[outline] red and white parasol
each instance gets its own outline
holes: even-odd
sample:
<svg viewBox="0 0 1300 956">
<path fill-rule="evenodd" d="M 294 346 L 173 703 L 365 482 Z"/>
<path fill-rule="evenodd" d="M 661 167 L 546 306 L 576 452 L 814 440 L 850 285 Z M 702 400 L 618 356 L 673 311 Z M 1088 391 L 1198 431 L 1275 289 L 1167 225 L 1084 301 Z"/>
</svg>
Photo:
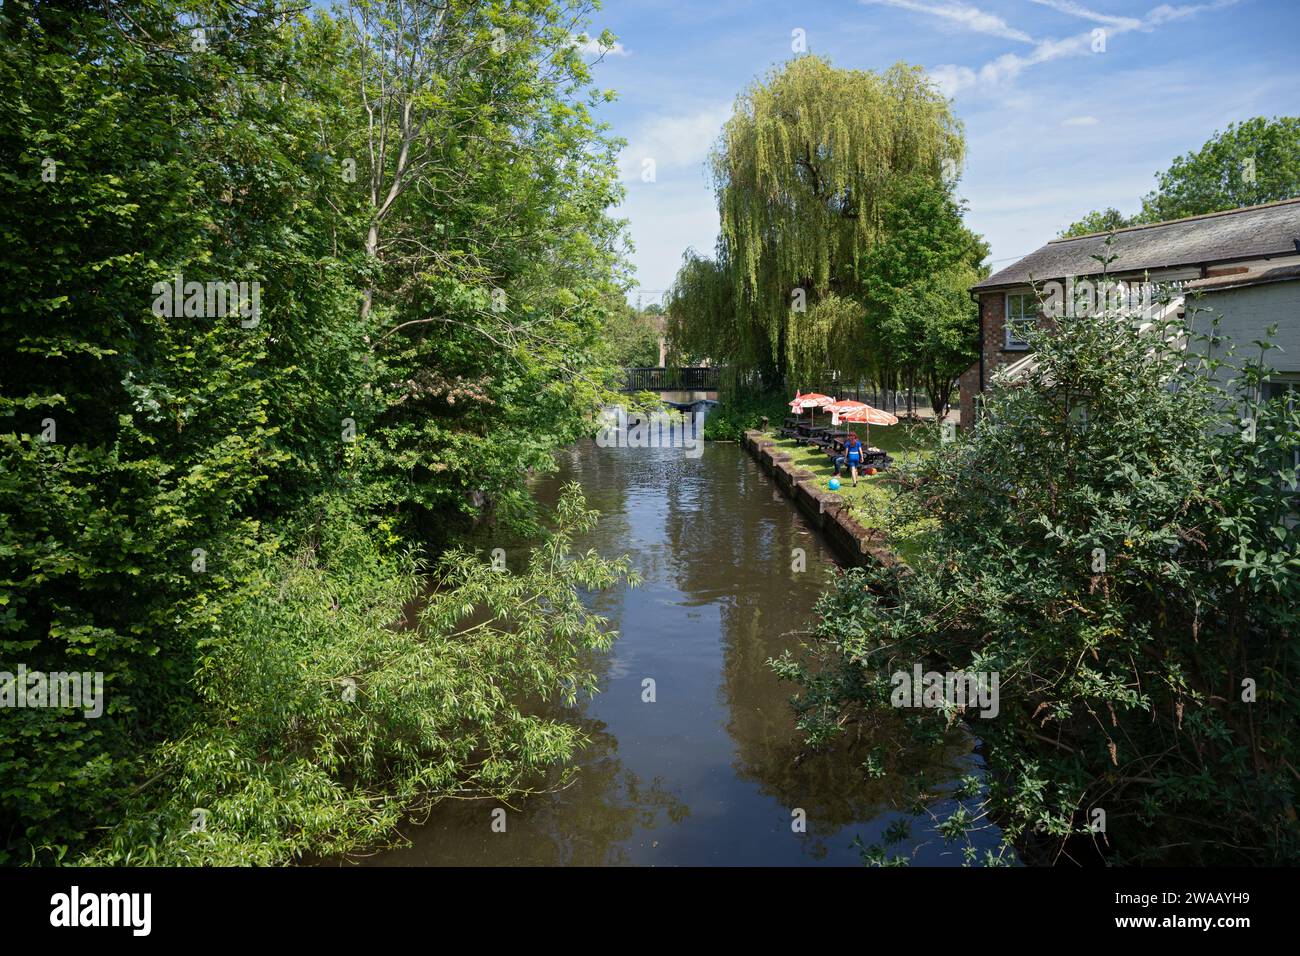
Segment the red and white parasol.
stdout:
<svg viewBox="0 0 1300 956">
<path fill-rule="evenodd" d="M 805 409 L 812 409 L 815 417 L 815 410 L 833 404 L 835 400 L 831 397 L 820 393 L 811 393 L 801 394 L 797 392 L 795 397 L 789 404 L 790 408 L 800 414 Z"/>
<path fill-rule="evenodd" d="M 829 405 L 824 406 L 824 410 L 834 416 L 840 416 L 856 409 L 871 407 L 859 401 L 846 399 L 835 402 Z"/>
<path fill-rule="evenodd" d="M 832 404 L 836 401 L 829 396 L 816 392 L 803 394 L 797 393 L 795 398 L 789 404 L 792 410 L 800 411 L 811 408 L 822 408 Z"/>
<path fill-rule="evenodd" d="M 868 426 L 867 431 L 867 442 L 869 446 L 869 427 L 874 424 L 884 426 L 898 424 L 898 418 L 892 414 L 862 403 L 855 403 L 861 406 L 857 408 L 851 408 L 841 413 L 837 413 L 835 418 L 836 424 L 851 423 L 864 423 Z"/>
</svg>

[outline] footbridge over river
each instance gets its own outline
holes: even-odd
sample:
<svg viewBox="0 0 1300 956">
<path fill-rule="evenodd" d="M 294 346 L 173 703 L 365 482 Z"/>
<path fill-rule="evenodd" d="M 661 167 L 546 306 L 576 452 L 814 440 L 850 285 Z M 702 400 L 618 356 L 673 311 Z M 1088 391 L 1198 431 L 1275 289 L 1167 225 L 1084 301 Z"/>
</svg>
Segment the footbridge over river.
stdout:
<svg viewBox="0 0 1300 956">
<path fill-rule="evenodd" d="M 665 403 L 680 409 L 698 410 L 698 406 L 710 407 L 717 403 L 720 369 L 712 366 L 675 367 L 626 367 L 623 392 L 656 391 Z"/>
</svg>

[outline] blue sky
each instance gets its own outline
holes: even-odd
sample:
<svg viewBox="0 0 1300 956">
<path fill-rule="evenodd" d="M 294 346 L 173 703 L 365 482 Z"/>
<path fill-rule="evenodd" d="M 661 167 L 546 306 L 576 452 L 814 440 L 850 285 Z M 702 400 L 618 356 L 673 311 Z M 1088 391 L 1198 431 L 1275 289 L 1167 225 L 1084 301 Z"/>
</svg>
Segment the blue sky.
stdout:
<svg viewBox="0 0 1300 956">
<path fill-rule="evenodd" d="M 1300 0 L 1181 0 L 1159 3 L 1113 0 L 731 0 L 608 0 L 592 21 L 592 34 L 608 27 L 620 41 L 595 64 L 596 82 L 619 92 L 619 100 L 601 111 L 615 133 L 628 141 L 622 164 L 627 197 L 617 213 L 628 220 L 640 288 L 654 293 L 668 286 L 688 245 L 711 255 L 719 224 L 704 161 L 739 91 L 791 56 L 792 30 L 805 30 L 807 49 L 842 67 L 881 70 L 900 60 L 923 66 L 950 96 L 967 133 L 968 156 L 958 190 L 968 203 L 967 223 L 990 243 L 996 269 L 1035 249 L 1085 212 L 1110 205 L 1131 214 L 1173 158 L 1199 146 L 1230 122 L 1258 115 L 1300 115 Z M 655 160 L 655 182 L 642 182 L 643 160 Z M 1106 30 L 1104 52 L 1092 52 L 1096 29 Z"/>
</svg>

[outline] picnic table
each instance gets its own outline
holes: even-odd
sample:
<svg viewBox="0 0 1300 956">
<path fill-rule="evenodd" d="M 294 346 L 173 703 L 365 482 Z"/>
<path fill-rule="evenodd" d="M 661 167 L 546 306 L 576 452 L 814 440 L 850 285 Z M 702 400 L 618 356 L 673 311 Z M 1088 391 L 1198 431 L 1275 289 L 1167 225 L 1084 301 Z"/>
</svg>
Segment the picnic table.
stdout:
<svg viewBox="0 0 1300 956">
<path fill-rule="evenodd" d="M 798 417 L 791 417 L 785 418 L 783 426 L 779 430 L 779 434 L 783 437 L 794 437 L 797 433 L 797 429 L 802 420 Z"/>
<path fill-rule="evenodd" d="M 860 468 L 871 467 L 881 468 L 890 465 L 889 455 L 883 450 L 877 447 L 868 447 L 864 446 Z M 827 454 L 832 460 L 843 455 L 846 444 L 846 438 L 841 435 L 829 437 L 828 446 L 825 450 Z"/>
</svg>

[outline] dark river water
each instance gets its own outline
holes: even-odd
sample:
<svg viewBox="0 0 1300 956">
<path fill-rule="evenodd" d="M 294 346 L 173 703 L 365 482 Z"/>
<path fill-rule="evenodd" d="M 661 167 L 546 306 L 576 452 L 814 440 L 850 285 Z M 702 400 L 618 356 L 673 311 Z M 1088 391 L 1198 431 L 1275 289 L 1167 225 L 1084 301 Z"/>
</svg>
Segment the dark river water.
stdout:
<svg viewBox="0 0 1300 956">
<path fill-rule="evenodd" d="M 934 833 L 931 813 L 942 819 L 955 805 L 940 786 L 924 812 L 913 813 L 900 778 L 868 779 L 859 753 L 841 751 L 799 759 L 804 749 L 787 701 L 795 688 L 776 679 L 766 662 L 787 648 L 796 648 L 837 565 L 826 544 L 739 445 L 710 443 L 701 457 L 689 458 L 683 449 L 601 448 L 587 441 L 561 455 L 559 473 L 535 489 L 542 500 L 553 501 L 560 483 L 576 479 L 602 517 L 597 529 L 576 545 L 612 557 L 628 553 L 644 578 L 641 586 L 597 596 L 593 603 L 621 633 L 601 664 L 601 692 L 572 714 L 592 739 L 579 757 L 576 781 L 566 789 L 512 801 L 504 834 L 492 829 L 493 802 L 446 801 L 423 823 L 403 831 L 412 845 L 356 860 L 368 865 L 861 865 L 854 839 L 875 844 L 892 822 L 909 820 L 912 835 L 889 848 L 921 865 L 958 865 L 962 849 Z M 966 738 L 916 768 L 940 782 L 980 770 Z M 806 551 L 806 571 L 791 571 L 795 548 Z M 643 702 L 643 681 L 654 680 L 655 702 Z M 796 809 L 807 817 L 805 833 L 794 827 Z M 987 846 L 997 844 L 996 831 L 987 830 Z"/>
</svg>

